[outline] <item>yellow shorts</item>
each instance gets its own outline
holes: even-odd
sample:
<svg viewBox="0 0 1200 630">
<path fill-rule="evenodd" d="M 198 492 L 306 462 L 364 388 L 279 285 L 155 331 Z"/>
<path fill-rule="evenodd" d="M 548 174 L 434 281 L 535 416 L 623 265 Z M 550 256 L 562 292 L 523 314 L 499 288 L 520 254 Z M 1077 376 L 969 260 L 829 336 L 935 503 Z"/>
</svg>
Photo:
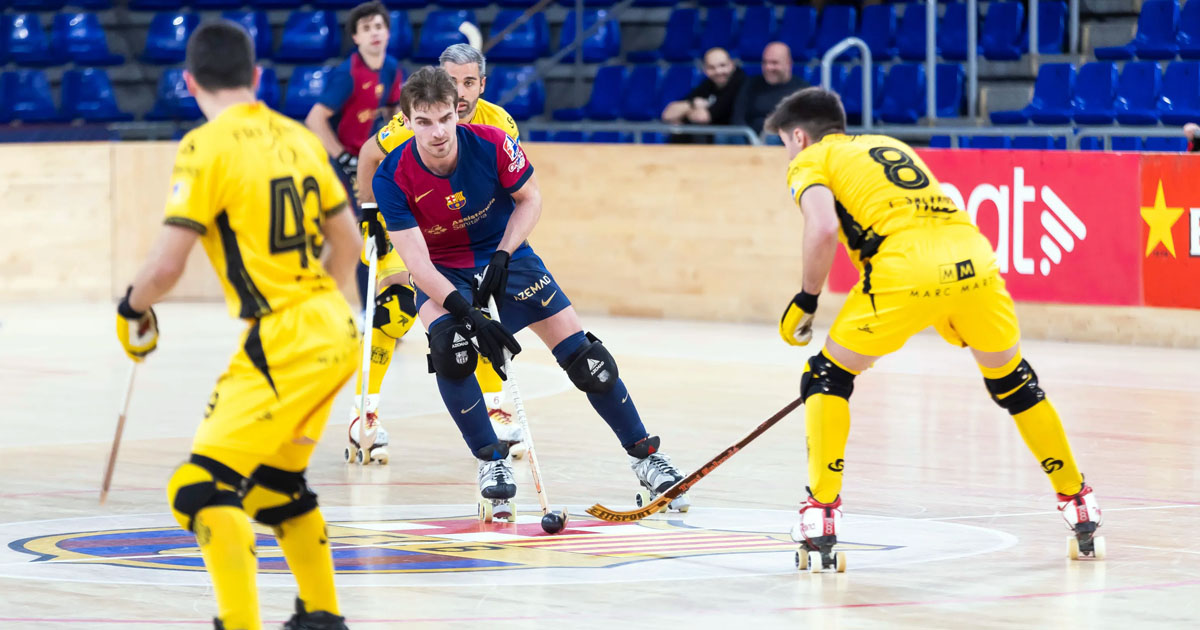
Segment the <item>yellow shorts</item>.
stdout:
<svg viewBox="0 0 1200 630">
<path fill-rule="evenodd" d="M 996 353 L 1018 344 L 1020 333 L 1013 302 L 998 269 L 991 245 L 973 228 L 940 228 L 936 230 L 915 230 L 890 236 L 883 249 L 871 261 L 871 269 L 851 292 L 831 328 L 830 338 L 839 345 L 863 355 L 882 356 L 900 349 L 910 337 L 932 325 L 950 344 Z M 946 230 L 961 232 L 951 239 Z"/>
<path fill-rule="evenodd" d="M 243 336 L 241 349 L 234 355 L 226 372 L 220 377 L 210 398 L 204 419 L 194 437 L 192 452 L 210 456 L 246 474 L 261 462 L 288 470 L 303 470 L 312 451 L 311 445 L 299 449 L 293 442 L 306 437 L 317 442 L 323 433 L 334 397 L 354 373 L 360 356 L 361 344 L 355 320 L 342 295 L 335 290 L 316 295 L 301 303 L 264 317 L 251 325 Z"/>
</svg>

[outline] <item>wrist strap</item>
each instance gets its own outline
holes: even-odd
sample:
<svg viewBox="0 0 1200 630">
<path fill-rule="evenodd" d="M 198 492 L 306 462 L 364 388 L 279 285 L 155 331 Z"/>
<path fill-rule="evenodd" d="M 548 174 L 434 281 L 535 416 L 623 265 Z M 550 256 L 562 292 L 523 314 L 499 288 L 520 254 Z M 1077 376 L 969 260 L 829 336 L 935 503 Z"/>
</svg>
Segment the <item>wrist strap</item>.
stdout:
<svg viewBox="0 0 1200 630">
<path fill-rule="evenodd" d="M 442 306 L 452 315 L 459 319 L 463 319 L 469 316 L 473 308 L 462 295 L 457 290 L 453 290 L 446 298 L 443 302 Z"/>
<path fill-rule="evenodd" d="M 817 309 L 818 299 L 818 295 L 806 293 L 802 291 L 794 296 L 793 303 L 803 311 L 810 314 L 815 313 Z"/>
<path fill-rule="evenodd" d="M 124 297 L 120 302 L 118 306 L 118 314 L 122 317 L 128 319 L 141 319 L 146 313 L 133 310 L 128 301 L 132 291 L 132 286 L 130 284 Z"/>
</svg>

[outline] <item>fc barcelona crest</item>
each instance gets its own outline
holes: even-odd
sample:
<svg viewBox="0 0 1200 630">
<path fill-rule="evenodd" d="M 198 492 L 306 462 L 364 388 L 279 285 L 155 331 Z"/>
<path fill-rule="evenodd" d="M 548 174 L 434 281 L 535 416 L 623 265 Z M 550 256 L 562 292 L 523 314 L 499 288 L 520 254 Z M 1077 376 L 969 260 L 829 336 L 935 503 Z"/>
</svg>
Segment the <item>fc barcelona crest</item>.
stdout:
<svg viewBox="0 0 1200 630">
<path fill-rule="evenodd" d="M 451 210 L 459 211 L 466 205 L 465 197 L 462 192 L 454 192 L 453 194 L 446 197 L 447 207 Z"/>
</svg>

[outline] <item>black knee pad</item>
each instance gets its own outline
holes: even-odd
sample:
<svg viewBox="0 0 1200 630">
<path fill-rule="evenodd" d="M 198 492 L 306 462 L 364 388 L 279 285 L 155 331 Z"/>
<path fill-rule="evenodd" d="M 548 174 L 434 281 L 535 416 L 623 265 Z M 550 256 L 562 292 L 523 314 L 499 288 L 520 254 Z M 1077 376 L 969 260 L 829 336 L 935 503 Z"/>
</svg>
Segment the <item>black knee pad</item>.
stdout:
<svg viewBox="0 0 1200 630">
<path fill-rule="evenodd" d="M 564 369 L 572 383 L 580 390 L 587 393 L 606 394 L 612 391 L 620 375 L 615 360 L 603 345 L 600 340 L 589 332 L 586 335 L 588 342 L 567 359 Z"/>
<path fill-rule="evenodd" d="M 394 339 L 401 339 L 411 329 L 417 318 L 417 314 L 414 298 L 415 294 L 412 288 L 406 285 L 393 284 L 386 287 L 376 298 L 376 308 L 374 314 L 373 327 Z"/>
<path fill-rule="evenodd" d="M 203 508 L 222 505 L 242 508 L 242 498 L 248 481 L 235 471 L 211 458 L 193 454 L 190 459 L 175 470 L 168 482 L 168 494 L 172 514 L 183 528 L 189 531 L 194 531 L 194 522 L 196 514 Z"/>
<path fill-rule="evenodd" d="M 853 391 L 855 375 L 841 368 L 823 354 L 819 353 L 808 360 L 808 367 L 803 374 L 800 388 L 802 397 L 805 401 L 814 394 L 823 394 L 841 397 L 848 400 Z"/>
<path fill-rule="evenodd" d="M 429 356 L 429 371 L 443 377 L 453 380 L 462 380 L 474 373 L 478 359 L 477 352 L 470 340 L 470 335 L 465 326 L 458 323 L 445 323 L 434 327 L 429 336 L 430 351 Z"/>
<path fill-rule="evenodd" d="M 1007 410 L 1010 414 L 1015 415 L 1026 411 L 1045 399 L 1045 393 L 1039 386 L 1037 376 L 1028 362 L 1023 359 L 1011 373 L 998 379 L 991 379 L 985 378 L 985 385 L 993 400 L 1001 407 Z"/>
<path fill-rule="evenodd" d="M 251 484 L 245 495 L 244 502 L 246 510 L 256 521 L 269 526 L 277 526 L 288 520 L 305 514 L 318 507 L 317 496 L 307 485 L 304 472 L 291 472 L 267 466 L 260 466 L 250 477 Z"/>
</svg>

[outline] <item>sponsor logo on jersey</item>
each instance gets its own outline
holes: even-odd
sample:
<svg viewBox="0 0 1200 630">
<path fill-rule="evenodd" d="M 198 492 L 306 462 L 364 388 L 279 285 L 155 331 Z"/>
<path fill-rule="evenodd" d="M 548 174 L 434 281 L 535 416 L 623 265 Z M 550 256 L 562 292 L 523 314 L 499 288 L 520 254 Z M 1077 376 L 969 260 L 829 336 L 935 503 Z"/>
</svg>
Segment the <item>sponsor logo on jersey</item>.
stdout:
<svg viewBox="0 0 1200 630">
<path fill-rule="evenodd" d="M 429 235 L 438 235 L 446 233 L 448 230 L 444 226 L 440 225 L 434 225 L 428 228 L 424 229 L 424 232 Z"/>
<path fill-rule="evenodd" d="M 457 211 L 462 209 L 466 204 L 466 200 L 464 194 L 461 192 L 454 192 L 453 194 L 446 197 L 447 207 L 451 210 Z"/>
</svg>

